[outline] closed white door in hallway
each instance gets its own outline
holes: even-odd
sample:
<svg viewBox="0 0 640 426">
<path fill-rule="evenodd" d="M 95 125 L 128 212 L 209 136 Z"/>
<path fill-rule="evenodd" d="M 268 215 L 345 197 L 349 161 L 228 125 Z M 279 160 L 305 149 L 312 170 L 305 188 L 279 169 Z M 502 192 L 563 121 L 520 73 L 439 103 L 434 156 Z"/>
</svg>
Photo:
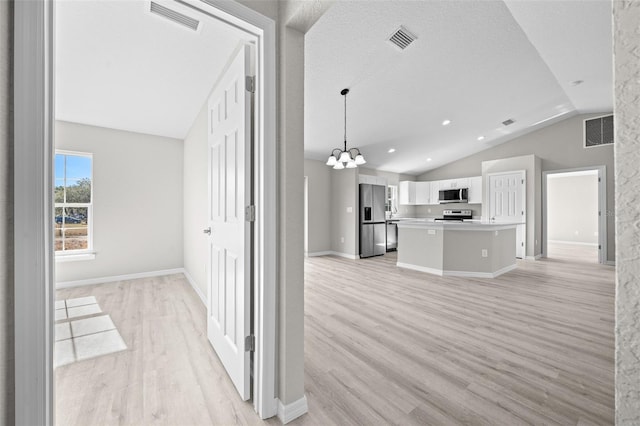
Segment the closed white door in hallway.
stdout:
<svg viewBox="0 0 640 426">
<path fill-rule="evenodd" d="M 524 170 L 511 173 L 497 174 L 489 175 L 489 197 L 490 201 L 489 216 L 492 221 L 499 222 L 520 222 L 523 224 L 516 227 L 516 257 L 525 259 L 526 253 L 526 207 L 525 194 L 526 174 Z"/>
</svg>

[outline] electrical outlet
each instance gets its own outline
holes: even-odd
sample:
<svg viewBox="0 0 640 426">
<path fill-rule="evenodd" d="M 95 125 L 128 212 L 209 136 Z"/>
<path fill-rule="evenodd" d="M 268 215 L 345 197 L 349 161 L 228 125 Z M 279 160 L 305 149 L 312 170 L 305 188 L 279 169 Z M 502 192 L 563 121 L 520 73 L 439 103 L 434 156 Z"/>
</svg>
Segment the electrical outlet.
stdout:
<svg viewBox="0 0 640 426">
<path fill-rule="evenodd" d="M 436 230 L 432 229 L 428 229 L 428 235 L 434 235 L 436 234 Z"/>
<path fill-rule="evenodd" d="M 353 212 L 353 208 L 351 207 L 347 207 L 346 209 L 346 213 L 351 213 Z"/>
<path fill-rule="evenodd" d="M 344 243 L 344 237 L 341 237 L 340 240 L 341 243 Z"/>
<path fill-rule="evenodd" d="M 536 238 L 535 243 L 536 247 L 538 245 L 538 241 Z"/>
<path fill-rule="evenodd" d="M 488 250 L 486 249 L 482 249 L 482 250 L 481 254 L 483 258 L 489 257 L 488 256 Z"/>
<path fill-rule="evenodd" d="M 431 208 L 428 208 L 427 211 L 429 213 L 431 213 Z"/>
</svg>

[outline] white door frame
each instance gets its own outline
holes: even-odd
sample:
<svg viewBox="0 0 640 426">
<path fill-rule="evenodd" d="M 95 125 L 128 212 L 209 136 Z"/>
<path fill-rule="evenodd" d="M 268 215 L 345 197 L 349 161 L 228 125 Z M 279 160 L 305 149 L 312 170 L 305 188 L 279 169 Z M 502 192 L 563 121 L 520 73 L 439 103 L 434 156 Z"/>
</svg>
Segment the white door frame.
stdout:
<svg viewBox="0 0 640 426">
<path fill-rule="evenodd" d="M 491 192 L 490 177 L 496 176 L 514 174 L 521 174 L 523 182 L 522 201 L 522 208 L 524 212 L 524 229 L 522 233 L 523 236 L 524 252 L 522 259 L 523 260 L 527 259 L 527 226 L 528 222 L 527 217 L 527 177 L 526 170 L 512 170 L 514 171 L 496 172 L 486 174 L 486 179 L 487 209 L 487 216 L 489 220 L 491 220 L 490 216 L 491 210 Z"/>
<path fill-rule="evenodd" d="M 53 376 L 53 308 L 55 295 L 53 266 L 54 262 L 52 225 L 53 213 L 53 136 L 54 114 L 53 0 L 16 0 L 14 7 L 14 253 L 15 425 L 52 425 L 54 421 Z M 254 35 L 257 39 L 257 63 L 259 76 L 256 86 L 256 225 L 255 317 L 256 349 L 254 361 L 254 408 L 263 419 L 277 414 L 277 401 L 275 396 L 276 342 L 276 51 L 276 27 L 274 21 L 234 1 L 221 0 L 179 2 Z"/>
<path fill-rule="evenodd" d="M 598 166 L 592 166 L 576 168 L 547 171 L 542 172 L 542 252 L 541 256 L 547 258 L 547 221 L 547 177 L 552 174 L 559 174 L 572 172 L 589 171 L 597 171 L 599 179 L 598 186 L 598 208 L 599 212 L 598 223 L 598 243 L 600 247 L 598 255 L 599 263 L 604 264 L 608 264 L 607 257 L 607 199 L 607 189 L 606 166 L 602 165 Z"/>
</svg>

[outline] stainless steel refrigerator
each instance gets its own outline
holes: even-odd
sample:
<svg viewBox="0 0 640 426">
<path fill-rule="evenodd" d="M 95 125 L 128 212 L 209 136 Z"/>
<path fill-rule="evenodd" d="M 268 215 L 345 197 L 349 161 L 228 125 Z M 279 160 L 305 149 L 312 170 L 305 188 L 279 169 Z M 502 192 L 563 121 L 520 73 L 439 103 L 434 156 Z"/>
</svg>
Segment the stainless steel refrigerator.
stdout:
<svg viewBox="0 0 640 426">
<path fill-rule="evenodd" d="M 382 185 L 359 184 L 360 228 L 360 257 L 363 258 L 381 255 L 384 255 L 386 251 L 386 236 L 385 209 L 386 187 Z"/>
</svg>

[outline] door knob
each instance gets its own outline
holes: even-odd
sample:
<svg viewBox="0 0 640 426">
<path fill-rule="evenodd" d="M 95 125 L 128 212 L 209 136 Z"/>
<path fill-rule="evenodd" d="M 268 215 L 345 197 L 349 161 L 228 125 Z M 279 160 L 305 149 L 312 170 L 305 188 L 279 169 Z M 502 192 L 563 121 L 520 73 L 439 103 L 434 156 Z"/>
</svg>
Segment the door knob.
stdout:
<svg viewBox="0 0 640 426">
<path fill-rule="evenodd" d="M 205 229 L 204 228 L 203 233 L 210 235 L 211 235 L 211 227 L 209 227 Z"/>
</svg>

